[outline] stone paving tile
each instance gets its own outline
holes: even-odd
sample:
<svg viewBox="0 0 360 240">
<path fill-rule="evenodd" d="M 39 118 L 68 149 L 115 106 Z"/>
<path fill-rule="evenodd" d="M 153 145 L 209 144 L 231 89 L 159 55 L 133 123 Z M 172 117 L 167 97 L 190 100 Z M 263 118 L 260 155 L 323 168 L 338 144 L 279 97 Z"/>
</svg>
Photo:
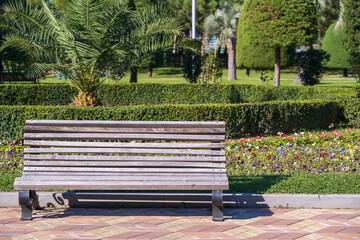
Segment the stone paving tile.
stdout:
<svg viewBox="0 0 360 240">
<path fill-rule="evenodd" d="M 19 221 L 20 209 L 10 209 L 0 208 L 0 239 L 45 239 L 160 239 L 273 239 L 300 239 L 304 240 L 309 239 L 360 239 L 360 211 L 348 209 L 225 209 L 225 222 L 211 222 L 211 212 L 207 209 L 86 209 L 47 209 L 34 212 L 34 221 Z"/>
</svg>

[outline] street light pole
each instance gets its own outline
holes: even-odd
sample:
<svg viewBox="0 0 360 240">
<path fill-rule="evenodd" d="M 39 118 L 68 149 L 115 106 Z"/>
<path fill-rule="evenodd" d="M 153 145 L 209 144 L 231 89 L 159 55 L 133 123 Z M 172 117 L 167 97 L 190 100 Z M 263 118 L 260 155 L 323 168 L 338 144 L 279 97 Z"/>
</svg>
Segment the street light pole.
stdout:
<svg viewBox="0 0 360 240">
<path fill-rule="evenodd" d="M 192 39 L 195 39 L 196 37 L 196 0 L 192 0 Z M 195 83 L 195 61 L 195 56 L 193 53 L 192 58 L 192 78 Z"/>
<path fill-rule="evenodd" d="M 195 39 L 196 37 L 196 0 L 192 0 L 192 39 Z"/>
</svg>

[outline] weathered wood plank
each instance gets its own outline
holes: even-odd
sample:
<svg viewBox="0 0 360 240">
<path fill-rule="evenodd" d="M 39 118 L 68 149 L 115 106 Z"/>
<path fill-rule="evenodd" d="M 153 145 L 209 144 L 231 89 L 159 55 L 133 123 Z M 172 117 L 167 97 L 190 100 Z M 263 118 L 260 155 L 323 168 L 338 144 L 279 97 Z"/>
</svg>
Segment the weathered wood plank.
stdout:
<svg viewBox="0 0 360 240">
<path fill-rule="evenodd" d="M 189 168 L 225 168 L 225 163 L 210 163 L 188 162 L 180 162 L 182 163 L 174 162 L 115 162 L 93 161 L 82 161 L 78 162 L 68 161 L 53 161 L 49 162 L 45 161 L 26 161 L 22 164 L 25 166 L 46 167 L 152 167 L 156 168 L 161 167 L 166 167 Z"/>
<path fill-rule="evenodd" d="M 101 127 L 105 126 L 109 127 L 140 128 L 140 127 L 149 128 L 160 127 L 164 128 L 173 127 L 184 127 L 191 128 L 198 127 L 209 128 L 216 127 L 225 128 L 225 122 L 223 121 L 162 121 L 108 121 L 86 120 L 26 120 L 26 125 L 39 126 L 66 126 L 97 127 L 97 126 Z"/>
<path fill-rule="evenodd" d="M 56 175 L 55 176 L 51 175 L 32 175 L 28 176 L 24 176 L 17 179 L 20 181 L 45 181 L 43 182 L 50 181 L 85 181 L 89 180 L 96 181 L 124 181 L 128 180 L 130 181 L 134 180 L 139 181 L 153 181 L 151 180 L 160 181 L 175 181 L 180 180 L 197 181 L 218 181 L 227 180 L 226 175 L 219 175 L 195 176 L 187 175 L 186 177 L 180 176 L 171 176 L 167 175 L 161 176 L 141 176 L 143 175 L 135 176 L 90 176 L 92 177 L 81 175 L 83 176 L 66 175 L 62 176 Z"/>
<path fill-rule="evenodd" d="M 24 154 L 37 153 L 111 153 L 134 154 L 170 154 L 193 155 L 198 155 L 219 156 L 225 156 L 225 151 L 198 150 L 194 150 L 162 149 L 144 149 L 114 148 L 24 148 Z"/>
<path fill-rule="evenodd" d="M 228 181 L 182 181 L 178 182 L 164 181 L 151 182 L 145 181 L 109 181 L 105 182 L 91 181 L 49 181 L 45 184 L 39 181 L 23 181 L 15 180 L 14 187 L 15 190 L 21 189 L 25 190 L 29 189 L 46 190 L 53 189 L 82 190 L 212 190 L 216 189 L 224 190 L 228 189 Z"/>
<path fill-rule="evenodd" d="M 187 162 L 225 162 L 227 158 L 223 157 L 195 156 L 103 156 L 105 155 L 100 156 L 78 155 L 39 155 L 25 154 L 24 157 L 25 160 L 45 160 L 49 161 L 53 160 L 72 161 L 74 160 L 79 161 L 92 161 L 90 160 L 97 161 L 153 161 L 160 162 L 164 161 Z"/>
<path fill-rule="evenodd" d="M 58 171 L 75 172 L 145 172 L 149 172 L 158 173 L 160 172 L 173 173 L 225 173 L 227 169 L 213 169 L 191 168 L 134 168 L 110 168 L 80 167 L 27 167 L 25 166 L 23 171 L 25 172 L 30 171 L 39 172 L 44 171 L 48 172 L 53 171 L 60 172 Z"/>
<path fill-rule="evenodd" d="M 225 135 L 195 135 L 173 134 L 115 134 L 117 133 L 110 134 L 80 133 L 24 133 L 24 139 L 43 140 L 47 140 L 51 139 L 58 140 L 67 140 L 71 139 L 82 140 L 165 140 L 196 141 L 211 141 L 213 142 L 218 141 L 220 142 L 225 140 Z"/>
<path fill-rule="evenodd" d="M 38 176 L 92 176 L 153 176 L 157 177 L 158 176 L 163 177 L 161 176 L 181 177 L 185 178 L 194 176 L 199 177 L 223 176 L 226 177 L 226 173 L 168 173 L 164 172 L 152 173 L 142 173 L 144 172 L 139 173 L 133 172 L 129 173 L 119 172 L 118 173 L 114 172 L 74 172 L 60 171 L 58 172 L 54 171 L 48 172 L 44 171 L 40 172 L 32 172 L 24 171 L 23 173 L 23 177 Z"/>
<path fill-rule="evenodd" d="M 171 133 L 178 134 L 225 134 L 225 128 L 165 128 L 126 128 L 104 127 L 70 127 L 48 126 L 25 126 L 23 130 L 27 133 L 37 132 L 38 133 L 47 133 L 45 132 L 52 133 L 160 133 L 167 134 Z"/>
<path fill-rule="evenodd" d="M 154 143 L 150 142 L 146 143 L 139 143 L 109 142 L 92 142 L 60 141 L 48 141 L 28 140 L 24 140 L 24 146 L 45 147 L 81 147 L 104 148 L 150 148 L 157 149 L 155 148 L 162 149 L 221 149 L 225 148 L 225 143 L 170 143 L 166 142 L 160 143 Z"/>
</svg>

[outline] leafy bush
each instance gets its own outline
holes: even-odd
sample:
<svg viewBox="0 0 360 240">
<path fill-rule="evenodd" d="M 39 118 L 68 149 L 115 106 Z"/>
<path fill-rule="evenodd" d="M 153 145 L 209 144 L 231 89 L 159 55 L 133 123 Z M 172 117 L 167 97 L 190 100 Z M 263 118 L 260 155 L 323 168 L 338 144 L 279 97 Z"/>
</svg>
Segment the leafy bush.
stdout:
<svg viewBox="0 0 360 240">
<path fill-rule="evenodd" d="M 319 84 L 322 76 L 321 74 L 324 73 L 324 67 L 327 61 L 329 60 L 329 56 L 325 51 L 321 50 L 316 50 L 312 48 L 308 49 L 310 50 L 300 52 L 297 58 L 298 66 L 298 70 L 299 74 L 302 84 L 309 86 L 309 85 L 312 86 L 316 84 Z"/>
<path fill-rule="evenodd" d="M 201 72 L 201 65 L 202 65 L 201 61 L 201 57 L 199 54 L 185 53 L 184 56 L 183 71 L 184 75 L 183 75 L 185 79 L 191 83 L 196 83 Z"/>
<path fill-rule="evenodd" d="M 326 128 L 331 124 L 339 123 L 342 110 L 341 104 L 337 101 L 312 101 L 290 101 L 258 103 L 232 104 L 208 104 L 186 105 L 163 105 L 120 107 L 98 107 L 94 108 L 84 107 L 54 106 L 0 106 L 0 139 L 5 142 L 9 142 L 14 140 L 19 141 L 23 139 L 23 131 L 25 120 L 30 119 L 48 119 L 59 120 L 63 119 L 84 120 L 110 120 L 173 121 L 226 121 L 226 130 L 228 137 L 241 136 L 245 134 L 266 134 L 275 133 L 279 131 L 289 132 L 299 129 L 322 129 Z"/>
<path fill-rule="evenodd" d="M 336 33 L 334 31 L 336 24 L 337 23 L 333 23 L 328 29 L 324 37 L 322 45 L 322 49 L 327 52 L 330 56 L 329 61 L 326 66 L 330 68 L 337 69 L 347 69 L 350 67 L 349 62 L 349 57 L 350 57 L 346 50 L 343 42 L 343 38 L 345 33 L 344 28 L 340 29 L 340 32 Z"/>
<path fill-rule="evenodd" d="M 300 86 L 279 86 L 281 87 L 229 84 L 117 84 L 101 85 L 96 93 L 103 106 L 115 106 L 168 104 L 204 104 L 217 103 L 226 104 L 231 103 L 260 102 L 282 100 L 296 100 L 319 99 L 325 100 L 336 99 L 344 97 L 356 97 L 360 91 L 360 87 L 330 87 L 320 86 L 304 88 Z M 0 105 L 67 105 L 72 102 L 72 98 L 77 94 L 77 89 L 66 84 L 36 85 L 23 85 L 0 85 Z"/>
</svg>

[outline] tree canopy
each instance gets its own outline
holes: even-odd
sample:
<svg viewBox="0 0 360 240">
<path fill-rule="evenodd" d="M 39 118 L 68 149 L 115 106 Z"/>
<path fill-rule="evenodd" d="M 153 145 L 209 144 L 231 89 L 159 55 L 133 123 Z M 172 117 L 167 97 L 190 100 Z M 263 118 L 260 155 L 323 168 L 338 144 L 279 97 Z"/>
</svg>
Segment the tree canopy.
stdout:
<svg viewBox="0 0 360 240">
<path fill-rule="evenodd" d="M 357 77 L 358 81 L 360 74 L 360 2 L 357 0 L 345 0 L 344 4 L 345 6 L 344 18 L 345 26 L 344 45 L 350 55 L 350 63 L 352 71 Z"/>
<path fill-rule="evenodd" d="M 274 68 L 275 52 L 273 48 L 260 45 L 256 45 L 256 46 L 246 43 L 243 37 L 244 36 L 243 29 L 244 24 L 238 24 L 236 52 L 236 62 L 238 68 L 247 68 L 261 70 L 269 70 Z M 295 56 L 295 49 L 291 47 L 281 47 L 281 67 L 287 67 L 293 64 Z"/>
<path fill-rule="evenodd" d="M 349 57 L 350 57 L 345 48 L 343 41 L 344 33 L 344 29 L 341 29 L 339 33 L 334 32 L 334 29 L 337 23 L 333 23 L 327 30 L 322 43 L 322 49 L 327 52 L 330 56 L 330 59 L 328 63 L 327 62 L 327 67 L 337 69 L 344 69 L 349 67 Z"/>
<path fill-rule="evenodd" d="M 265 47 L 273 48 L 275 51 L 275 70 L 274 85 L 280 85 L 280 71 L 281 47 L 292 47 L 304 45 L 309 45 L 316 41 L 317 35 L 316 9 L 313 0 L 245 0 L 240 18 L 238 23 L 243 25 L 243 37 L 246 43 L 253 46 L 261 45 Z"/>
</svg>

